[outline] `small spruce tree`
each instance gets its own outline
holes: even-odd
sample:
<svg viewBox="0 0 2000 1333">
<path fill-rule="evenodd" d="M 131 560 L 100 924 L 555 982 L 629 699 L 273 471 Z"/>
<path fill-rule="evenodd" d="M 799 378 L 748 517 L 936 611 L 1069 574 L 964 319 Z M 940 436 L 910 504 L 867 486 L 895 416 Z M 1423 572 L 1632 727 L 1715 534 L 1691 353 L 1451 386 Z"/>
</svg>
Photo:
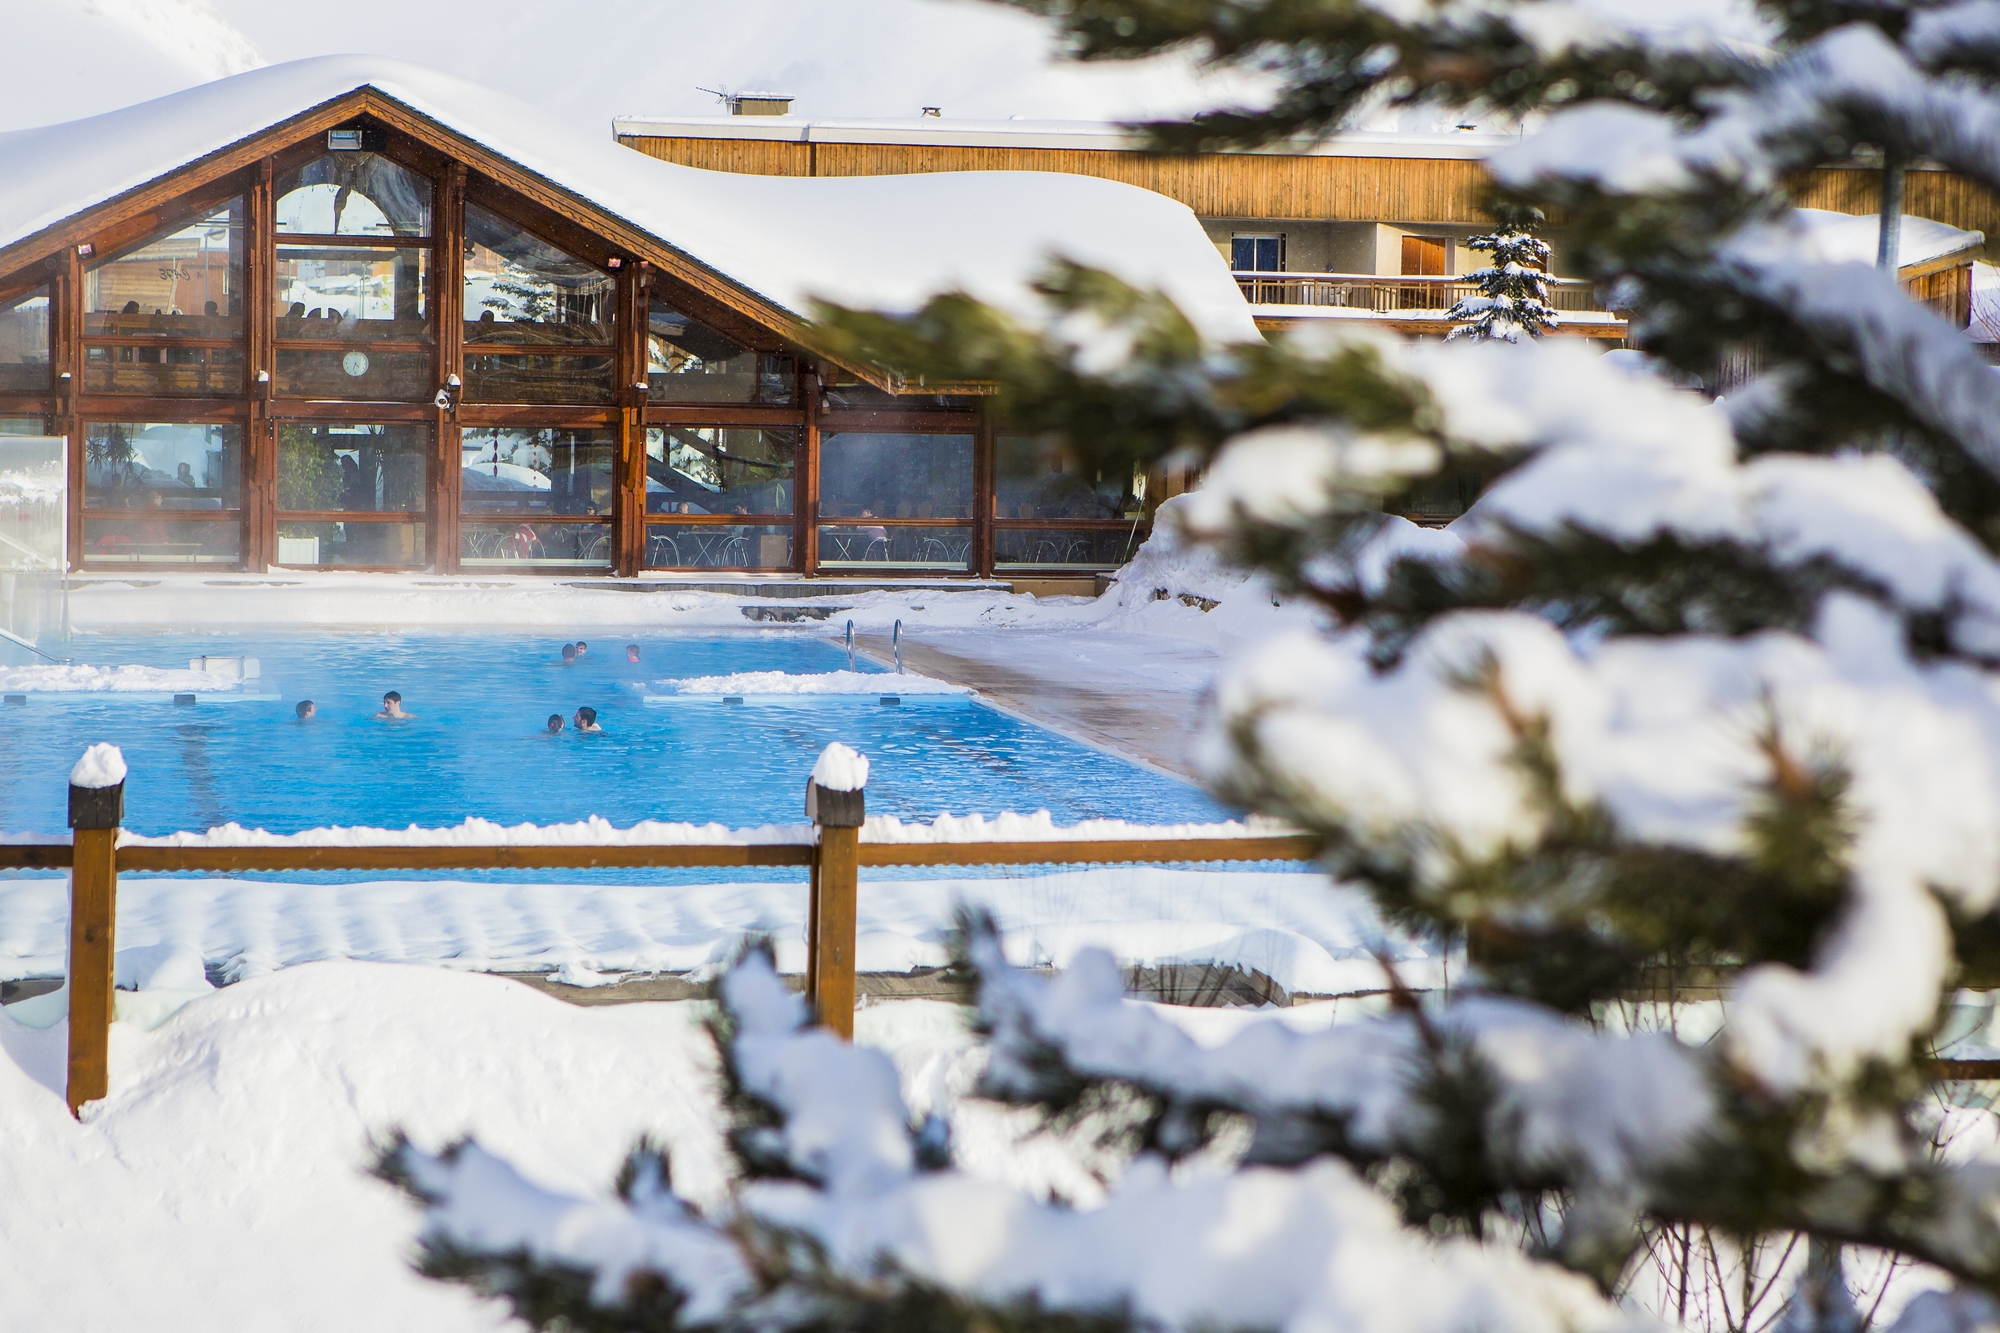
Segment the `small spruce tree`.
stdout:
<svg viewBox="0 0 2000 1333">
<path fill-rule="evenodd" d="M 1466 275 L 1480 288 L 1480 294 L 1459 300 L 1446 312 L 1445 319 L 1458 325 L 1447 337 L 1452 339 L 1517 341 L 1524 334 L 1539 339 L 1561 323 L 1549 300 L 1550 247 L 1536 235 L 1533 213 L 1513 217 L 1499 231 L 1470 237 L 1465 244 L 1472 250 L 1490 253 L 1491 263 Z"/>
</svg>

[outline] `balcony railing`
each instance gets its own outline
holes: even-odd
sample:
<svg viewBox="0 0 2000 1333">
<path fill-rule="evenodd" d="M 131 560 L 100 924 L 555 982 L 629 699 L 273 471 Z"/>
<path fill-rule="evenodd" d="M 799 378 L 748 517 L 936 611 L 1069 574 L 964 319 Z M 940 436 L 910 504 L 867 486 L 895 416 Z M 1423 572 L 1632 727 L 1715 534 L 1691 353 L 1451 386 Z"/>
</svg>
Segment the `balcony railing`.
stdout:
<svg viewBox="0 0 2000 1333">
<path fill-rule="evenodd" d="M 1480 294 L 1478 285 L 1464 276 L 1387 276 L 1371 275 L 1239 272 L 1234 275 L 1247 301 L 1254 305 L 1280 305 L 1340 309 L 1386 317 L 1438 318 L 1459 300 Z M 1589 280 L 1549 278 L 1549 303 L 1558 313 L 1593 314 L 1604 320 L 1617 317 L 1598 306 Z"/>
</svg>

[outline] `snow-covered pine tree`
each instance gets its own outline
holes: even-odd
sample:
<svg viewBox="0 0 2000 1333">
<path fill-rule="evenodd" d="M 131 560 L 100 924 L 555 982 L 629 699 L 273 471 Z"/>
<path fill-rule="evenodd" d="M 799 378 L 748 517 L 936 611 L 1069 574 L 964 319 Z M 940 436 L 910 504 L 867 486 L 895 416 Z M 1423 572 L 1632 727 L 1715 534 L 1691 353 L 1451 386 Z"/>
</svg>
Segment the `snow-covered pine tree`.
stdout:
<svg viewBox="0 0 2000 1333">
<path fill-rule="evenodd" d="M 478 1149 L 391 1148 L 382 1166 L 427 1204 L 427 1268 L 504 1297 L 533 1321 L 584 1328 L 1322 1329 L 1579 1333 L 1648 1322 L 1621 1302 L 1653 1236 L 1707 1237 L 1739 1251 L 1776 1236 L 1817 1257 L 1785 1327 L 1852 1322 L 1837 1279 L 1842 1246 L 1917 1265 L 1939 1289 L 1902 1315 L 1909 1331 L 1989 1327 L 2000 1282 L 2000 1166 L 1935 1151 L 1933 1054 L 1958 985 L 2000 969 L 2000 384 L 1956 331 L 1869 265 L 1825 262 L 1789 216 L 1784 180 L 1826 159 L 1934 160 L 2000 190 L 2000 2 L 1649 6 L 1642 25 L 1607 0 L 1297 3 L 1293 0 L 1036 0 L 1084 58 L 1140 58 L 1190 46 L 1278 79 L 1273 104 L 1155 128 L 1163 146 L 1245 144 L 1332 127 L 1357 108 L 1400 100 L 1550 113 L 1541 129 L 1489 164 L 1509 203 L 1561 209 L 1568 253 L 1613 294 L 1644 351 L 1683 374 L 1746 350 L 1757 376 L 1716 404 L 1558 340 L 1415 345 L 1339 329 L 1238 348 L 1208 348 L 1166 300 L 1073 265 L 1050 269 L 1040 324 L 949 294 L 910 314 L 824 311 L 826 336 L 931 381 L 997 380 L 1010 430 L 1055 430 L 1104 453 L 1208 455 L 1205 485 L 1169 510 L 1183 531 L 1323 611 L 1324 628 L 1261 643 L 1221 679 L 1200 760 L 1217 791 L 1316 833 L 1332 872 L 1367 889 L 1396 923 L 1467 939 L 1477 968 L 1450 996 L 1394 995 L 1389 1013 L 1310 1034 L 1267 1022 L 1209 1048 L 1123 998 L 1112 960 L 1091 955 L 1053 981 L 1009 969 L 991 925 L 969 919 L 961 945 L 987 1053 L 984 1094 L 1044 1111 L 1055 1126 L 1110 1125 L 1130 1158 L 1097 1207 L 1066 1209 L 951 1165 L 939 1125 L 913 1122 L 887 1058 L 815 1031 L 756 954 L 726 977 L 718 1038 L 740 1183 L 703 1214 L 675 1195 L 657 1151 L 636 1153 L 615 1196 L 553 1197 Z M 1475 509 L 1441 533 L 1393 517 L 1403 497 L 1448 471 L 1484 485 Z M 1700 1032 L 1675 1022 L 1693 983 L 1725 991 Z"/>
<path fill-rule="evenodd" d="M 1561 323 L 1549 300 L 1548 271 L 1551 248 L 1535 234 L 1533 212 L 1525 210 L 1508 210 L 1516 214 L 1498 230 L 1468 238 L 1467 248 L 1489 254 L 1491 262 L 1466 276 L 1480 288 L 1479 295 L 1462 298 L 1446 311 L 1444 319 L 1457 325 L 1447 337 L 1451 339 L 1518 341 L 1523 334 L 1539 338 Z"/>
</svg>

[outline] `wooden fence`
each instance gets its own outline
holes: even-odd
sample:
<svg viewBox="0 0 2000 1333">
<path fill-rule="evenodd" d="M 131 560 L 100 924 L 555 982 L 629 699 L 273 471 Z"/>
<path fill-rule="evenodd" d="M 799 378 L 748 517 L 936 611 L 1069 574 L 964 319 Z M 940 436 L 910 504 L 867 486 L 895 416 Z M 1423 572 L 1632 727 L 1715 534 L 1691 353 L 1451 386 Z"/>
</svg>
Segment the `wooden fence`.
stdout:
<svg viewBox="0 0 2000 1333">
<path fill-rule="evenodd" d="M 67 1099 L 72 1112 L 108 1094 L 108 1048 L 113 1009 L 117 880 L 122 872 L 265 872 L 355 870 L 463 870 L 603 868 L 807 867 L 809 874 L 807 997 L 824 1026 L 851 1040 L 853 1027 L 859 871 L 863 867 L 920 866 L 1155 864 L 1313 860 L 1319 843 L 1311 836 L 1153 837 L 1090 841 L 877 843 L 860 841 L 866 794 L 808 785 L 807 812 L 813 823 L 812 841 L 758 844 L 408 845 L 243 847 L 118 845 L 123 808 L 123 785 L 103 788 L 70 787 L 71 843 L 0 844 L 0 869 L 68 869 L 71 873 Z"/>
</svg>

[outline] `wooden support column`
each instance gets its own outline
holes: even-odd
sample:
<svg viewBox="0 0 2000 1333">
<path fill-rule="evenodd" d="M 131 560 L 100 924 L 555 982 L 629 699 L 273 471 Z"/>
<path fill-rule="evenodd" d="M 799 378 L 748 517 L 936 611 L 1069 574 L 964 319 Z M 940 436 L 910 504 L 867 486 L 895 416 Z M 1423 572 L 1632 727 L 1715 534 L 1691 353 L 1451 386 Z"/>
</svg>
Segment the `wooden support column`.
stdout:
<svg viewBox="0 0 2000 1333">
<path fill-rule="evenodd" d="M 807 814 L 814 822 L 817 838 L 810 879 L 807 996 L 821 1025 L 847 1041 L 852 1039 L 856 989 L 856 962 L 858 903 L 858 834 L 865 817 L 865 790 L 839 791 L 808 781 Z"/>
<path fill-rule="evenodd" d="M 995 459 L 996 447 L 995 425 L 990 398 L 981 398 L 979 421 L 975 436 L 974 471 L 973 538 L 969 572 L 985 579 L 992 576 L 995 559 L 995 522 L 997 499 Z"/>
<path fill-rule="evenodd" d="M 66 1098 L 73 1116 L 87 1102 L 104 1098 L 108 1092 L 108 1044 L 114 1004 L 116 889 L 116 845 L 123 804 L 123 781 L 108 787 L 69 786 L 69 823 L 73 831 L 68 982 L 69 1005 Z"/>
<path fill-rule="evenodd" d="M 52 431 L 67 437 L 67 462 L 69 501 L 68 528 L 68 557 L 71 570 L 82 568 L 85 534 L 83 521 L 86 478 L 86 450 L 79 395 L 83 377 L 83 262 L 75 246 L 66 246 L 57 258 L 54 286 L 51 337 L 52 371 L 55 399 Z"/>
<path fill-rule="evenodd" d="M 270 408 L 275 376 L 275 278 L 274 161 L 268 156 L 258 163 L 248 198 L 245 280 L 243 292 L 249 403 L 244 446 L 242 486 L 245 529 L 244 560 L 247 570 L 264 573 L 276 558 L 277 450 Z"/>
<path fill-rule="evenodd" d="M 799 363 L 798 392 L 804 411 L 794 475 L 794 566 L 808 577 L 818 574 L 818 535 L 821 459 L 821 435 L 820 424 L 821 398 L 820 381 L 816 365 L 802 357 Z"/>
<path fill-rule="evenodd" d="M 618 429 L 614 527 L 615 575 L 634 578 L 645 565 L 645 515 L 646 451 L 645 410 L 648 390 L 646 344 L 647 314 L 651 278 L 650 265 L 627 261 L 617 273 L 616 362 L 621 407 Z"/>
<path fill-rule="evenodd" d="M 459 569 L 462 433 L 456 406 L 461 399 L 463 382 L 464 216 L 466 169 L 462 163 L 452 163 L 439 184 L 439 204 L 434 223 L 431 307 L 437 330 L 437 377 L 440 391 L 453 406 L 435 408 L 432 416 L 434 437 L 430 494 L 430 518 L 425 531 L 430 567 L 439 573 L 455 573 Z"/>
</svg>

